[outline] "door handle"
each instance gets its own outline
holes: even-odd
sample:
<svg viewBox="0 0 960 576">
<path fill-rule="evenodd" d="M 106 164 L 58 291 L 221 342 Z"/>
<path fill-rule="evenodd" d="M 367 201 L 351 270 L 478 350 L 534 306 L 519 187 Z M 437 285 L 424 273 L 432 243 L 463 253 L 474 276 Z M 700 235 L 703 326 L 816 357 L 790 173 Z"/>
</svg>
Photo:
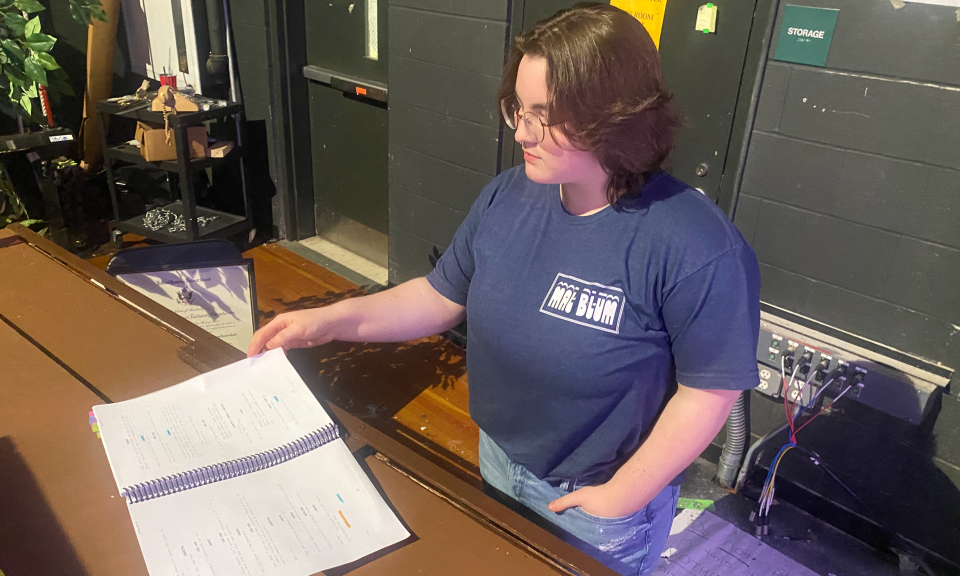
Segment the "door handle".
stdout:
<svg viewBox="0 0 960 576">
<path fill-rule="evenodd" d="M 358 78 L 315 66 L 308 65 L 303 68 L 302 74 L 305 78 L 325 84 L 343 92 L 349 94 L 385 103 L 388 102 L 388 89 L 386 85 L 372 81 Z"/>
</svg>

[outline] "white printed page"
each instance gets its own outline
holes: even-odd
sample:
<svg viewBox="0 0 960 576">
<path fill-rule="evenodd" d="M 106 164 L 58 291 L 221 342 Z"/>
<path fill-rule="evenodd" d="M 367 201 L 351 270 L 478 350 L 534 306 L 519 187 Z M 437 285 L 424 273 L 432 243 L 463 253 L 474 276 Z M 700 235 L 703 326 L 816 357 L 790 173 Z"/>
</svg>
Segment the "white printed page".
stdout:
<svg viewBox="0 0 960 576">
<path fill-rule="evenodd" d="M 305 576 L 356 560 L 408 537 L 408 533 L 371 483 L 343 442 L 338 440 L 271 468 L 128 506 L 150 576 L 212 576 L 216 575 L 285 576 Z"/>
<path fill-rule="evenodd" d="M 121 490 L 135 484 L 277 448 L 332 423 L 330 418 L 290 364 L 283 351 L 279 349 L 220 368 L 177 385 L 136 399 L 94 407 L 106 452 L 118 486 Z"/>
</svg>

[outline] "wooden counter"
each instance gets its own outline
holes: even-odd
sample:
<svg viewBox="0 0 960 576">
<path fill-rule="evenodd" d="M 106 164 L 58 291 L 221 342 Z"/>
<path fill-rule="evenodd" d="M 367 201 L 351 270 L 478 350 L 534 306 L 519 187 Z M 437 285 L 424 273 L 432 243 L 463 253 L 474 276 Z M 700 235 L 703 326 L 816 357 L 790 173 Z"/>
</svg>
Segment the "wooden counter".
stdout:
<svg viewBox="0 0 960 576">
<path fill-rule="evenodd" d="M 152 392 L 243 357 L 241 353 L 21 226 L 0 230 L 0 502 L 0 569 L 9 576 L 64 574 L 125 575 L 147 574 L 125 505 L 118 494 L 102 446 L 86 424 L 92 404 L 129 398 Z M 349 434 L 348 444 L 414 536 L 389 549 L 326 574 L 613 574 L 597 561 L 481 493 L 470 479 L 470 459 L 450 468 L 453 457 L 426 458 L 414 451 L 428 441 L 412 439 L 406 446 L 379 427 L 386 421 L 410 431 L 421 420 L 426 430 L 459 424 L 430 421 L 433 401 L 445 411 L 466 404 L 466 386 L 430 387 L 430 394 L 397 386 L 397 397 L 385 399 L 374 394 L 402 370 L 405 346 L 426 346 L 447 360 L 453 374 L 462 362 L 442 340 L 428 340 L 418 343 L 368 348 L 343 345 L 292 358 L 318 399 L 335 404 L 349 388 L 354 405 L 330 409 Z M 357 402 L 388 406 L 366 422 L 355 417 Z"/>
</svg>

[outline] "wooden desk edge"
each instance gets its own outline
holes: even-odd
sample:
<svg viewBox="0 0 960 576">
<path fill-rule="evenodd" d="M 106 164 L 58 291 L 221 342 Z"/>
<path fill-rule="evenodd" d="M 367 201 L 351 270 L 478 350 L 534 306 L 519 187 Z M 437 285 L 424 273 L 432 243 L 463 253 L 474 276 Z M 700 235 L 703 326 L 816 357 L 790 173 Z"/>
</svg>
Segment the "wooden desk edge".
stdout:
<svg viewBox="0 0 960 576">
<path fill-rule="evenodd" d="M 105 291 L 110 297 L 118 299 L 133 311 L 152 322 L 184 342 L 182 350 L 183 359 L 201 371 L 208 371 L 242 358 L 242 353 L 209 333 L 205 330 L 193 324 L 103 271 L 84 261 L 60 246 L 32 231 L 23 225 L 15 223 L 6 228 L 23 239 L 27 244 L 48 256 L 67 269 Z"/>
<path fill-rule="evenodd" d="M 371 446 L 414 480 L 438 494 L 463 511 L 487 522 L 489 528 L 500 532 L 531 553 L 559 568 L 575 574 L 604 576 L 616 573 L 586 553 L 567 543 L 488 496 L 467 483 L 376 429 L 367 425 L 338 406 L 328 403 L 335 415 L 351 434 Z M 132 303 L 131 309 L 169 332 L 170 328 L 194 340 L 190 342 L 177 335 L 185 344 L 181 351 L 199 372 L 209 371 L 243 359 L 245 354 L 74 255 L 68 251 L 19 224 L 6 227 L 32 246 L 46 253 L 77 275 L 96 282 Z"/>
<path fill-rule="evenodd" d="M 505 534 L 517 544 L 559 568 L 577 574 L 602 576 L 616 573 L 591 556 L 558 538 L 546 530 L 503 505 L 447 471 L 394 440 L 382 432 L 366 424 L 338 406 L 329 404 L 335 416 L 347 429 L 353 437 L 372 447 L 380 454 L 396 464 L 398 468 L 419 483 L 431 489 L 460 509 L 488 522 L 490 528 Z"/>
</svg>

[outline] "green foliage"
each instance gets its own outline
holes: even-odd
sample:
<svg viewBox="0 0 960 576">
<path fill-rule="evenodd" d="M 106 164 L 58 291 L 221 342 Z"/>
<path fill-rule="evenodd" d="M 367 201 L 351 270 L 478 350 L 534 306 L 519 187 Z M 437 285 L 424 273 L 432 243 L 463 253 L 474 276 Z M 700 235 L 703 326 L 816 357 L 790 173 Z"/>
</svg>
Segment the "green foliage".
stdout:
<svg viewBox="0 0 960 576">
<path fill-rule="evenodd" d="M 24 35 L 27 37 L 39 33 L 41 24 L 38 15 L 27 22 L 24 27 Z"/>
<path fill-rule="evenodd" d="M 35 102 L 40 96 L 39 86 L 45 86 L 53 103 L 59 103 L 62 95 L 75 96 L 69 84 L 67 75 L 49 52 L 55 46 L 57 39 L 41 31 L 42 25 L 37 13 L 46 9 L 38 0 L 0 0 L 0 98 L 0 108 L 18 115 L 26 121 L 35 120 L 42 123 L 41 105 Z M 31 219 L 4 170 L 0 166 L 0 228 L 14 222 L 20 222 L 42 233 L 46 226 L 41 220 Z M 71 14 L 74 19 L 85 25 L 89 24 L 92 18 L 106 22 L 107 18 L 99 0 L 50 0 L 57 2 L 69 1 Z"/>
<path fill-rule="evenodd" d="M 71 13 L 74 19 L 81 22 L 89 22 L 92 17 L 103 22 L 107 22 L 108 18 L 104 10 L 101 5 L 99 0 L 70 0 L 70 5 Z"/>
<path fill-rule="evenodd" d="M 41 11 L 45 9 L 37 0 L 15 0 L 14 5 L 17 9 L 27 13 L 33 13 Z"/>
<path fill-rule="evenodd" d="M 47 70 L 54 70 L 60 68 L 54 57 L 49 54 L 43 53 L 35 53 L 34 56 L 37 61 Z"/>
<path fill-rule="evenodd" d="M 22 64 L 25 59 L 25 52 L 18 43 L 13 40 L 7 39 L 3 39 L 1 43 L 5 54 L 10 58 L 13 63 Z"/>
<path fill-rule="evenodd" d="M 4 227 L 10 223 L 30 219 L 26 209 L 14 191 L 12 185 L 8 186 L 4 185 L 3 179 L 0 179 L 0 211 L 0 228 Z"/>
<path fill-rule="evenodd" d="M 0 166 L 0 229 L 14 222 L 18 222 L 30 228 L 34 231 L 42 234 L 46 232 L 46 224 L 43 220 L 31 218 L 21 200 L 17 195 L 4 167 Z"/>
<path fill-rule="evenodd" d="M 55 38 L 42 33 L 36 33 L 31 35 L 26 36 L 25 44 L 33 53 L 46 53 L 53 47 L 56 42 Z"/>
<path fill-rule="evenodd" d="M 55 45 L 58 39 L 41 31 L 41 20 L 36 14 L 46 9 L 38 0 L 0 0 L 0 71 L 0 94 L 5 95 L 7 99 L 0 97 L 0 108 L 11 110 L 26 121 L 33 119 L 42 121 L 39 102 L 34 102 L 39 96 L 38 86 L 45 86 L 52 101 L 58 103 L 63 95 L 74 96 L 74 92 L 67 81 L 68 77 L 61 69 L 55 58 L 48 53 Z M 92 18 L 106 22 L 107 16 L 98 0 L 51 0 L 57 2 L 69 2 L 72 18 L 83 24 L 89 24 Z"/>
<path fill-rule="evenodd" d="M 3 17 L 4 19 L 4 23 L 14 37 L 18 37 L 25 36 L 25 27 L 28 21 L 22 15 L 15 13 L 4 13 Z"/>
<path fill-rule="evenodd" d="M 38 84 L 45 86 L 48 84 L 46 75 L 46 71 L 34 54 L 25 61 L 25 71 L 28 77 Z"/>
</svg>

